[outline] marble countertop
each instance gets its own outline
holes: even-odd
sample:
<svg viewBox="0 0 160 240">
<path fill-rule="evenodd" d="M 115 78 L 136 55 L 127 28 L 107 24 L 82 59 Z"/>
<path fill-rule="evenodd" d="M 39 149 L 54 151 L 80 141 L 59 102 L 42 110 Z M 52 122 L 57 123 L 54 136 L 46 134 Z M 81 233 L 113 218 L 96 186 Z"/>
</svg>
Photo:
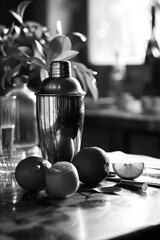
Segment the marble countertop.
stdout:
<svg viewBox="0 0 160 240">
<path fill-rule="evenodd" d="M 147 191 L 137 191 L 124 188 L 119 189 L 120 191 L 113 191 L 106 193 L 93 192 L 82 186 L 78 192 L 70 198 L 64 199 L 56 199 L 52 198 L 44 191 L 37 193 L 31 193 L 23 191 L 16 183 L 14 173 L 11 175 L 0 175 L 0 239 L 15 240 L 23 239 L 24 240 L 36 239 L 51 240 L 59 240 L 63 239 L 70 240 L 91 240 L 114 239 L 149 239 L 150 233 L 152 234 L 152 240 L 160 231 L 160 187 L 154 187 L 148 186 Z M 102 183 L 103 186 L 107 187 L 115 185 L 117 183 L 107 180 Z M 154 167 L 157 167 L 158 160 L 156 160 Z M 146 158 L 148 164 L 151 159 Z M 117 153 L 115 155 L 114 161 L 116 161 Z M 142 158 L 144 161 L 144 156 Z"/>
</svg>

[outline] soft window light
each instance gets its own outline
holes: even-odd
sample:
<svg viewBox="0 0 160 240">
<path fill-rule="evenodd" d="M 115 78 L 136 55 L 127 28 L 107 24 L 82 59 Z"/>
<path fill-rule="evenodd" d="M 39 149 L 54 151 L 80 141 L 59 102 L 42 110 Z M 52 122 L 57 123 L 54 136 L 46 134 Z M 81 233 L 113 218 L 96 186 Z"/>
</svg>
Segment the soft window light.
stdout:
<svg viewBox="0 0 160 240">
<path fill-rule="evenodd" d="M 88 54 L 89 60 L 92 64 L 99 65 L 114 65 L 116 60 L 116 54 L 118 53 L 121 62 L 128 65 L 141 64 L 144 62 L 146 51 L 147 43 L 150 36 L 150 4 L 154 1 L 148 0 L 88 0 Z"/>
</svg>

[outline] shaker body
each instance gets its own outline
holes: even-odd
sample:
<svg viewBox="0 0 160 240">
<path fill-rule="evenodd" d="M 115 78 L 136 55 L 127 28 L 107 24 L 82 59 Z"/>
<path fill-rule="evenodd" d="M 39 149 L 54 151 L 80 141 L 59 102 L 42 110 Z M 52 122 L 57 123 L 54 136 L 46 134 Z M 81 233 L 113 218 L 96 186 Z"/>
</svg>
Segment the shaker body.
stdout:
<svg viewBox="0 0 160 240">
<path fill-rule="evenodd" d="M 84 96 L 62 96 L 42 94 L 37 94 L 37 102 L 36 100 L 37 108 L 37 120 L 39 136 L 40 146 L 42 153 L 43 158 L 47 159 L 53 164 L 58 161 L 67 161 L 71 162 L 76 153 L 80 150 L 84 121 L 85 109 L 84 100 Z"/>
</svg>

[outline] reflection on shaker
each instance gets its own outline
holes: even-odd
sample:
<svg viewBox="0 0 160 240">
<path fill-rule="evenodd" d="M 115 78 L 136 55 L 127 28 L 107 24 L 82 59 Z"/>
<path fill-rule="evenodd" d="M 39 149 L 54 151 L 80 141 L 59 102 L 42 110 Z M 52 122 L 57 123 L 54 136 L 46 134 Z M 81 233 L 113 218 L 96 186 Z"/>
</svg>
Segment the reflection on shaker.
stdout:
<svg viewBox="0 0 160 240">
<path fill-rule="evenodd" d="M 38 110 L 39 116 L 39 121 L 41 124 L 39 128 L 40 139 L 42 151 L 43 156 L 51 161 L 65 161 L 71 161 L 74 156 L 80 149 L 82 134 L 84 118 L 84 104 L 82 100 L 81 102 L 81 97 L 64 97 L 53 97 L 47 96 L 39 98 Z M 65 102 L 65 107 L 63 107 L 62 102 Z M 52 100 L 56 104 L 52 104 Z M 55 113 L 53 117 L 54 111 Z M 46 97 L 48 100 L 47 102 Z"/>
<path fill-rule="evenodd" d="M 73 158 L 74 154 L 74 146 L 73 139 L 67 136 L 64 132 L 59 129 L 59 130 L 52 132 L 50 132 L 46 133 L 44 140 L 45 142 L 45 146 L 49 156 L 49 159 L 53 159 L 52 158 L 57 159 L 57 161 L 69 161 Z"/>
</svg>

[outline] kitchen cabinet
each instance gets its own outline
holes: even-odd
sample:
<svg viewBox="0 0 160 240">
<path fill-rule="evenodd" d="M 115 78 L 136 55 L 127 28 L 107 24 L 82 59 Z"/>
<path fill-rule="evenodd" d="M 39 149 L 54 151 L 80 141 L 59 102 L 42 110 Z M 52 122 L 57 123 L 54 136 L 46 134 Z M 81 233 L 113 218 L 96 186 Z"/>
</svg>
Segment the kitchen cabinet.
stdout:
<svg viewBox="0 0 160 240">
<path fill-rule="evenodd" d="M 91 146 L 98 146 L 102 148 L 107 151 L 123 151 L 127 153 L 137 154 L 144 155 L 148 155 L 154 157 L 160 158 L 160 115 L 139 114 L 135 114 L 128 112 L 116 109 L 98 108 L 91 109 L 87 108 L 86 111 L 84 127 L 82 142 L 82 147 Z"/>
</svg>

